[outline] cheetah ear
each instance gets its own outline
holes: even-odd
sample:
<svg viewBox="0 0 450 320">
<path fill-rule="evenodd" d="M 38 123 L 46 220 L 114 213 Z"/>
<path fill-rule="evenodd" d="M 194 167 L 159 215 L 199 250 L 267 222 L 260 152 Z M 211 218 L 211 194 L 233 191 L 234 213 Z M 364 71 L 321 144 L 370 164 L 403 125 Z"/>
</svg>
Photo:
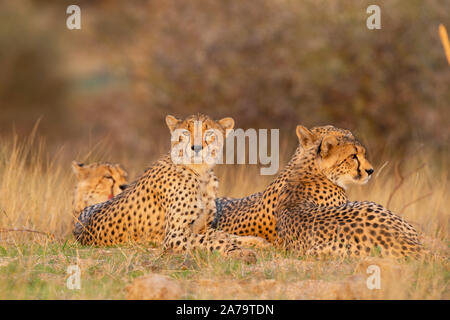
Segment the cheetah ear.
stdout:
<svg viewBox="0 0 450 320">
<path fill-rule="evenodd" d="M 308 129 L 305 127 L 301 125 L 298 125 L 296 128 L 296 134 L 299 140 L 299 143 L 303 146 L 301 147 L 305 148 L 312 144 L 316 139 L 315 135 Z"/>
<path fill-rule="evenodd" d="M 74 174 L 78 177 L 79 177 L 84 170 L 83 166 L 85 165 L 83 164 L 78 162 L 74 160 L 73 162 L 72 160 L 72 170 Z"/>
<path fill-rule="evenodd" d="M 330 155 L 331 150 L 338 144 L 338 142 L 335 136 L 331 135 L 328 135 L 323 138 L 320 145 L 319 144 L 318 153 L 320 153 L 321 157 L 324 158 Z"/>
<path fill-rule="evenodd" d="M 171 115 L 167 115 L 165 119 L 166 123 L 168 127 L 171 132 L 175 129 L 175 126 L 181 121 L 175 118 L 175 117 Z"/>
<path fill-rule="evenodd" d="M 234 128 L 235 123 L 234 119 L 230 117 L 227 117 L 217 121 L 225 130 L 230 130 Z"/>
</svg>

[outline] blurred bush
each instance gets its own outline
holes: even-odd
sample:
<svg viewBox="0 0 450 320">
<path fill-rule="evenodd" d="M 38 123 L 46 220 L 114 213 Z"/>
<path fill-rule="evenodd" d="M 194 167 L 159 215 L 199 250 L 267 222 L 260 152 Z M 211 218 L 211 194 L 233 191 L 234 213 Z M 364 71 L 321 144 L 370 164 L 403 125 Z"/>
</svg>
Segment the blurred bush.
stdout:
<svg viewBox="0 0 450 320">
<path fill-rule="evenodd" d="M 37 120 L 45 114 L 47 116 L 46 121 L 47 133 L 62 127 L 53 125 L 57 123 L 62 124 L 65 118 L 63 104 L 67 90 L 63 72 L 60 67 L 60 58 L 58 46 L 58 33 L 49 29 L 48 17 L 43 11 L 41 15 L 37 9 L 26 2 L 3 1 L 0 6 L 0 133 L 11 133 L 11 124 L 20 132 L 34 126 Z"/>
<path fill-rule="evenodd" d="M 287 128 L 294 140 L 293 127 L 299 123 L 309 126 L 328 124 L 349 128 L 368 142 L 371 150 L 379 151 L 387 147 L 403 153 L 415 140 L 438 150 L 446 150 L 449 133 L 448 105 L 450 100 L 450 74 L 437 33 L 438 24 L 450 21 L 450 3 L 446 1 L 392 0 L 375 2 L 381 6 L 382 30 L 366 29 L 367 8 L 374 1 L 274 0 L 242 1 L 237 0 L 221 1 L 202 0 L 192 1 L 158 0 L 121 2 L 101 1 L 79 1 L 82 12 L 82 31 L 65 31 L 65 8 L 70 2 L 38 1 L 26 2 L 35 8 L 21 13 L 29 20 L 46 12 L 52 27 L 47 30 L 49 37 L 59 37 L 59 46 L 64 49 L 60 56 L 67 68 L 62 69 L 52 63 L 56 50 L 53 42 L 41 41 L 35 28 L 19 27 L 13 33 L 5 31 L 23 20 L 1 19 L 0 43 L 2 48 L 0 63 L 9 68 L 7 76 L 3 74 L 0 81 L 2 108 L 7 104 L 13 117 L 26 113 L 37 100 L 42 105 L 32 107 L 45 113 L 44 106 L 62 111 L 69 124 L 60 129 L 66 139 L 72 139 L 82 142 L 89 136 L 95 140 L 108 135 L 117 146 L 143 155 L 152 153 L 162 139 L 154 139 L 157 132 L 166 132 L 163 117 L 170 112 L 181 116 L 202 111 L 213 116 L 234 116 L 239 127 Z M 70 96 L 58 88 L 62 74 L 69 83 Z M 25 58 L 30 67 L 18 62 L 22 53 L 12 48 L 18 48 L 36 59 Z M 11 86 L 22 90 L 7 90 L 21 94 L 8 97 L 3 89 Z M 62 94 L 69 98 L 65 109 L 58 105 Z"/>
</svg>

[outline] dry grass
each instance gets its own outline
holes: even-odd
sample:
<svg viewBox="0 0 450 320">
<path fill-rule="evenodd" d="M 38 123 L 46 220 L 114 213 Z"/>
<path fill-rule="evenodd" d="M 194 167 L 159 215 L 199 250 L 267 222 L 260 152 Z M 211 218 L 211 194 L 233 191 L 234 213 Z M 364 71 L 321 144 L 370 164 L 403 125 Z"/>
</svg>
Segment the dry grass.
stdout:
<svg viewBox="0 0 450 320">
<path fill-rule="evenodd" d="M 0 299 L 125 299 L 125 287 L 137 277 L 152 273 L 165 275 L 175 280 L 181 288 L 182 298 L 193 299 L 449 299 L 449 211 L 447 158 L 436 161 L 418 152 L 411 158 L 379 165 L 373 180 L 366 186 L 352 188 L 349 195 L 353 199 L 369 199 L 385 205 L 410 221 L 422 232 L 424 241 L 431 253 L 419 261 L 395 261 L 377 258 L 321 260 L 307 259 L 272 249 L 258 252 L 258 263 L 249 265 L 200 252 L 190 255 L 167 255 L 155 246 L 132 245 L 112 248 L 85 248 L 75 243 L 71 235 L 73 179 L 69 167 L 57 156 L 48 159 L 43 144 L 30 137 L 28 142 L 4 141 L 0 144 Z M 217 169 L 222 182 L 221 193 L 233 196 L 243 196 L 262 189 L 273 177 L 260 176 L 255 167 L 222 167 Z M 80 291 L 66 289 L 67 267 L 73 264 L 79 265 L 82 271 Z M 376 264 L 381 268 L 381 290 L 370 290 L 366 288 L 367 265 Z M 134 166 L 131 171 L 140 172 Z"/>
</svg>

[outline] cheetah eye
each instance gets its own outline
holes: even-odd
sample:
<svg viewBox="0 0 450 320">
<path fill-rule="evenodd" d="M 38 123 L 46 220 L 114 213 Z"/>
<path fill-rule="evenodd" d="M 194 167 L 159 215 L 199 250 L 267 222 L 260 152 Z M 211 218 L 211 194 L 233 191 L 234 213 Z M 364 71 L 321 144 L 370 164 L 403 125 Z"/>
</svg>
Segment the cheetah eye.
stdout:
<svg viewBox="0 0 450 320">
<path fill-rule="evenodd" d="M 206 131 L 205 135 L 206 137 L 210 137 L 215 133 L 211 130 L 207 131 Z"/>
<path fill-rule="evenodd" d="M 351 156 L 352 159 L 357 159 L 357 154 L 354 154 L 352 155 Z"/>
<path fill-rule="evenodd" d="M 188 130 L 184 130 L 183 133 L 183 135 L 188 136 L 190 135 L 190 132 Z"/>
<path fill-rule="evenodd" d="M 113 180 L 113 177 L 110 175 L 105 175 L 104 178 Z"/>
</svg>

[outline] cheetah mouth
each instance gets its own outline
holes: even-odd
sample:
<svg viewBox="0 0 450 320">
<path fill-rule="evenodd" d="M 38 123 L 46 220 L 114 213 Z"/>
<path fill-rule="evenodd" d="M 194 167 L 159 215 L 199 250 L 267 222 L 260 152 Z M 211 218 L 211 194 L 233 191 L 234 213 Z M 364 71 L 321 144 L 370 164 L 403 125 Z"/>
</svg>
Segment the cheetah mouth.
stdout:
<svg viewBox="0 0 450 320">
<path fill-rule="evenodd" d="M 354 178 L 354 180 L 357 184 L 361 184 L 363 185 L 367 183 L 370 179 L 372 177 L 368 176 L 364 177 L 358 176 Z"/>
</svg>

